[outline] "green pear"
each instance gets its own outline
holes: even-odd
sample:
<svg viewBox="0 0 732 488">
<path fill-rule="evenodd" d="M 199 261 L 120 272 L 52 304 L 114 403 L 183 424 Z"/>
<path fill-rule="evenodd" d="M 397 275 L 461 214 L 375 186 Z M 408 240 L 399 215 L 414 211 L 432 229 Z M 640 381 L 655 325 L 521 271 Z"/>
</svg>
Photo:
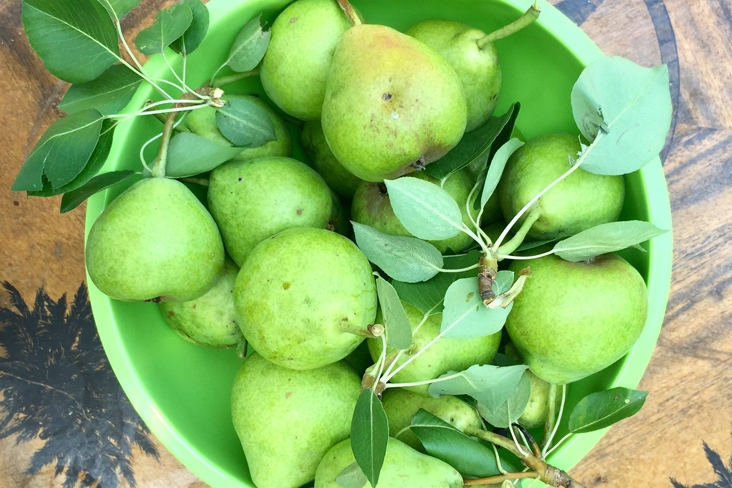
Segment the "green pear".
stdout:
<svg viewBox="0 0 732 488">
<path fill-rule="evenodd" d="M 327 80 L 322 112 L 322 126 L 325 137 L 334 155 L 346 169 L 361 179 L 374 182 L 396 177 L 421 168 L 443 156 L 459 142 L 464 133 L 467 113 L 461 82 L 454 70 L 440 55 L 422 43 L 389 27 L 378 25 L 359 24 L 346 31 L 336 49 Z"/>
<path fill-rule="evenodd" d="M 104 294 L 116 299 L 126 301 L 187 301 L 200 297 L 212 287 L 224 265 L 224 247 L 216 224 L 207 210 L 184 184 L 176 180 L 154 176 L 135 183 L 108 205 L 92 226 L 87 239 L 85 253 L 87 270 L 92 281 Z"/>
<path fill-rule="evenodd" d="M 442 338 L 437 341 L 392 378 L 391 383 L 405 383 L 420 382 L 434 379 L 450 371 L 462 371 L 475 364 L 490 364 L 496 353 L 500 344 L 501 331 L 484 337 L 472 338 Z M 413 331 L 413 345 L 402 353 L 396 365 L 400 365 L 415 354 L 439 334 L 443 314 L 430 315 L 415 334 L 414 331 L 422 320 L 423 315 L 416 307 L 402 301 L 406 313 Z M 377 360 L 382 351 L 382 340 L 378 339 L 367 339 L 373 361 Z M 409 390 L 427 395 L 429 385 L 404 386 Z M 387 348 L 387 356 L 392 353 L 393 349 Z M 381 324 L 381 317 L 377 316 L 376 322 Z"/>
<path fill-rule="evenodd" d="M 364 182 L 358 186 L 353 198 L 351 209 L 352 220 L 359 223 L 373 227 L 384 233 L 402 236 L 412 236 L 396 216 L 391 206 L 386 186 L 382 183 Z M 445 181 L 442 187 L 457 203 L 462 215 L 462 221 L 470 228 L 474 228 L 466 207 L 466 202 L 474 183 L 467 170 L 463 169 L 450 175 Z M 451 251 L 455 253 L 463 251 L 474 242 L 470 236 L 462 232 L 452 238 L 430 242 L 443 254 Z M 440 186 L 440 181 L 422 171 L 405 176 L 417 178 Z M 473 218 L 477 218 L 478 211 L 470 204 Z"/>
<path fill-rule="evenodd" d="M 234 262 L 227 258 L 222 271 L 211 289 L 199 298 L 184 302 L 163 302 L 159 304 L 163 317 L 167 323 L 183 337 L 197 344 L 213 347 L 234 347 L 240 345 L 243 339 L 235 314 L 233 295 L 234 284 L 239 268 Z"/>
<path fill-rule="evenodd" d="M 281 156 L 288 157 L 292 155 L 292 140 L 289 129 L 281 115 L 266 102 L 258 97 L 250 95 L 225 95 L 224 100 L 238 99 L 250 101 L 260 107 L 269 117 L 273 124 L 276 139 L 254 148 L 246 148 L 231 160 L 246 161 L 269 156 Z M 216 119 L 216 109 L 210 106 L 188 112 L 183 123 L 188 130 L 197 135 L 217 143 L 229 146 L 233 145 L 218 129 Z"/>
<path fill-rule="evenodd" d="M 451 395 L 444 395 L 437 397 L 428 396 L 399 388 L 389 388 L 383 392 L 383 406 L 389 421 L 389 431 L 391 436 L 396 438 L 417 450 L 424 451 L 422 444 L 414 433 L 408 428 L 411 424 L 412 417 L 417 413 L 419 409 L 423 409 L 462 431 L 467 427 L 482 428 L 482 422 L 477 411 L 461 400 Z"/>
<path fill-rule="evenodd" d="M 333 212 L 333 202 L 330 189 L 320 175 L 302 162 L 290 158 L 273 157 L 244 162 L 228 162 L 211 171 L 207 198 L 210 211 L 220 229 L 226 249 L 236 263 L 241 267 L 257 243 L 283 230 L 294 227 L 310 227 L 327 228 Z"/>
<path fill-rule="evenodd" d="M 328 450 L 334 445 L 349 437 L 352 415 L 361 390 L 359 378 L 347 364 L 340 362 L 307 371 L 292 370 L 268 362 L 255 352 L 245 360 L 234 380 L 231 403 L 233 424 L 245 454 L 253 482 L 259 488 L 297 488 L 314 479 L 317 467 Z"/>
<path fill-rule="evenodd" d="M 279 365 L 297 369 L 317 368 L 344 358 L 362 342 L 365 329 L 374 321 L 377 305 L 375 282 L 370 263 L 356 245 L 344 236 L 327 230 L 301 227 L 285 230 L 259 244 L 253 251 L 241 269 L 235 283 L 234 294 L 237 315 L 242 332 L 249 343 L 265 358 Z"/>
<path fill-rule="evenodd" d="M 461 476 L 453 467 L 442 461 L 414 450 L 406 444 L 396 439 L 389 437 L 385 458 L 378 481 L 378 488 L 447 488 L 463 486 L 463 480 Z M 315 476 L 315 488 L 342 488 L 335 480 L 343 469 L 355 462 L 355 458 L 352 451 L 350 439 L 346 439 L 332 447 L 325 455 L 317 468 Z M 368 480 L 363 487 L 372 487 Z"/>
<path fill-rule="evenodd" d="M 530 260 L 531 275 L 515 300 L 505 326 L 511 340 L 533 373 L 547 382 L 561 384 L 577 381 L 607 367 L 626 354 L 641 334 L 646 320 L 648 305 L 647 288 L 641 275 L 624 259 L 614 254 L 605 254 L 588 261 L 570 262 L 553 255 Z M 526 266 L 525 261 L 515 261 L 508 267 L 516 273 Z"/>
<path fill-rule="evenodd" d="M 296 0 L 279 14 L 272 26 L 270 42 L 260 68 L 260 77 L 263 88 L 272 101 L 285 112 L 300 120 L 315 120 L 320 118 L 325 92 L 325 87 L 333 53 L 340 40 L 343 33 L 351 27 L 350 22 L 335 0 Z"/>
<path fill-rule="evenodd" d="M 538 200 L 540 216 L 530 229 L 528 236 L 537 240 L 559 239 L 570 236 L 597 225 L 618 220 L 623 205 L 625 193 L 623 176 L 598 175 L 585 171 L 580 167 L 550 190 Z M 508 161 L 497 190 L 502 211 L 506 221 L 510 221 L 530 200 L 570 168 L 570 158 L 576 159 L 581 148 L 578 136 L 566 133 L 554 133 L 533 138 L 511 155 Z M 519 223 L 525 220 L 528 212 L 521 217 Z"/>
<path fill-rule="evenodd" d="M 361 180 L 344 168 L 342 164 L 336 159 L 326 141 L 323 133 L 321 124 L 319 120 L 305 122 L 301 132 L 301 142 L 311 165 L 324 179 L 328 185 L 340 195 L 348 199 L 352 199 L 357 187 Z"/>
</svg>

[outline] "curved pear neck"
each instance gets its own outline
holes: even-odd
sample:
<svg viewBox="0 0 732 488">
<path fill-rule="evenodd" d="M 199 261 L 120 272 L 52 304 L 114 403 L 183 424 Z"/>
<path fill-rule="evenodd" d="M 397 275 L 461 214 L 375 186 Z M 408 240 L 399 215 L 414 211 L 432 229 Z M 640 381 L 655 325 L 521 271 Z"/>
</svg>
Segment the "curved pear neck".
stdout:
<svg viewBox="0 0 732 488">
<path fill-rule="evenodd" d="M 355 26 L 362 24 L 361 20 L 355 11 L 355 10 L 348 0 L 337 0 L 339 5 L 346 15 L 351 24 Z"/>
<path fill-rule="evenodd" d="M 537 19 L 540 13 L 540 9 L 536 1 L 521 17 L 511 23 L 488 34 L 482 38 L 477 40 L 478 47 L 482 50 L 489 44 L 495 41 L 511 35 L 521 30 L 526 27 Z"/>
</svg>

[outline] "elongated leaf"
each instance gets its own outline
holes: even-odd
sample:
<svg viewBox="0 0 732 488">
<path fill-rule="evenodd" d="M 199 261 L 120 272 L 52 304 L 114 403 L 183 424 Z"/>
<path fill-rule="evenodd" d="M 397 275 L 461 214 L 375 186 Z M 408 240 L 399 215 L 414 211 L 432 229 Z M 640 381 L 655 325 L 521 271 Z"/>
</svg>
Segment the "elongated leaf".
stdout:
<svg viewBox="0 0 732 488">
<path fill-rule="evenodd" d="M 117 31 L 107 11 L 95 0 L 23 0 L 22 22 L 30 43 L 43 62 L 48 71 L 58 78 L 71 83 L 85 83 L 96 78 L 114 63 L 120 60 Z"/>
<path fill-rule="evenodd" d="M 505 123 L 491 145 L 489 152 L 489 161 L 493 159 L 497 150 L 514 137 L 516 121 L 520 111 L 520 102 L 515 102 L 501 118 L 505 118 Z"/>
<path fill-rule="evenodd" d="M 517 386 L 523 373 L 528 367 L 524 365 L 501 367 L 490 365 L 474 365 L 459 373 L 449 372 L 441 377 L 457 375 L 453 378 L 433 383 L 429 387 L 429 393 L 433 396 L 438 396 L 443 394 L 458 395 L 468 395 L 474 398 L 491 410 L 495 410 L 504 403 Z"/>
<path fill-rule="evenodd" d="M 391 277 L 396 280 L 413 283 L 427 280 L 436 275 L 443 264 L 443 258 L 440 252 L 431 244 L 416 238 L 388 235 L 368 226 L 354 222 L 352 222 L 357 245 L 370 261 L 378 266 Z"/>
<path fill-rule="evenodd" d="M 101 174 L 90 179 L 87 183 L 80 187 L 64 194 L 61 202 L 60 213 L 65 213 L 78 207 L 92 195 L 98 192 L 128 179 L 137 173 L 131 170 L 124 170 Z"/>
<path fill-rule="evenodd" d="M 404 177 L 394 180 L 384 180 L 392 208 L 398 219 L 411 234 L 420 239 L 431 240 L 447 239 L 455 236 L 461 232 L 462 216 L 458 205 L 449 193 L 437 185 L 420 179 L 408 177 Z"/>
<path fill-rule="evenodd" d="M 203 41 L 207 34 L 209 26 L 209 12 L 207 7 L 199 0 L 180 0 L 180 3 L 187 5 L 192 10 L 192 20 L 190 25 L 181 38 L 177 39 L 170 44 L 170 48 L 176 52 L 188 54 L 192 53 Z"/>
<path fill-rule="evenodd" d="M 107 10 L 112 18 L 121 19 L 128 13 L 133 9 L 139 5 L 140 0 L 98 0 Z"/>
<path fill-rule="evenodd" d="M 461 432 L 450 424 L 421 408 L 413 417 L 411 421 L 411 429 L 421 442 L 428 454 L 449 464 L 464 476 L 475 477 L 486 477 L 501 474 L 496 459 L 493 449 L 477 441 Z M 505 462 L 502 467 L 506 468 Z"/>
<path fill-rule="evenodd" d="M 377 486 L 379 475 L 385 458 L 389 435 L 388 420 L 381 402 L 370 387 L 362 391 L 357 401 L 352 421 L 351 432 L 351 446 L 356 461 L 372 486 Z"/>
<path fill-rule="evenodd" d="M 585 433 L 605 428 L 638 412 L 642 407 L 649 392 L 617 387 L 606 391 L 593 393 L 583 398 L 574 408 L 569 419 L 569 430 L 574 433 Z"/>
<path fill-rule="evenodd" d="M 240 72 L 244 72 L 249 71 L 255 68 L 263 58 L 268 46 L 271 35 L 271 31 L 263 31 L 261 24 L 261 15 L 246 23 L 245 25 L 237 36 L 230 50 L 228 58 L 225 64 L 235 71 Z"/>
<path fill-rule="evenodd" d="M 506 164 L 509 158 L 519 147 L 523 146 L 523 142 L 515 138 L 510 140 L 499 148 L 492 160 L 489 166 L 481 197 L 481 208 L 485 206 L 489 199 L 493 194 L 499 182 L 504 170 Z"/>
<path fill-rule="evenodd" d="M 485 158 L 493 142 L 512 118 L 514 112 L 518 113 L 518 104 L 513 104 L 504 115 L 490 119 L 482 126 L 470 132 L 466 133 L 458 144 L 444 156 L 438 160 L 427 165 L 425 169 L 427 173 L 436 178 L 443 179 L 455 172 L 466 167 L 481 158 Z"/>
<path fill-rule="evenodd" d="M 45 176 L 52 188 L 58 188 L 71 182 L 82 170 L 89 160 L 99 140 L 103 119 L 102 115 L 95 110 L 86 110 L 58 120 L 51 125 L 38 142 L 23 165 L 12 187 L 12 191 L 25 191 L 42 190 L 44 186 L 42 177 Z"/>
<path fill-rule="evenodd" d="M 480 414 L 487 422 L 495 427 L 502 428 L 506 428 L 517 421 L 528 404 L 531 392 L 531 386 L 528 376 L 525 371 L 518 384 L 507 400 L 495 410 L 491 410 L 481 403 L 477 403 L 477 407 Z"/>
<path fill-rule="evenodd" d="M 196 175 L 209 171 L 232 158 L 241 152 L 241 148 L 222 145 L 190 132 L 176 134 L 171 140 L 168 149 L 168 159 L 166 167 L 166 176 L 178 178 Z"/>
<path fill-rule="evenodd" d="M 139 32 L 135 40 L 135 44 L 142 53 L 149 55 L 163 53 L 165 49 L 173 42 L 183 36 L 191 25 L 193 20 L 193 14 L 191 8 L 185 4 L 180 3 L 174 5 L 170 8 L 161 10 L 156 17 L 153 25 Z"/>
<path fill-rule="evenodd" d="M 397 349 L 406 349 L 410 347 L 412 343 L 412 331 L 410 323 L 398 294 L 392 285 L 380 276 L 376 281 L 378 298 L 386 330 L 387 345 Z"/>
<path fill-rule="evenodd" d="M 70 87 L 58 107 L 69 114 L 89 109 L 95 109 L 103 115 L 110 115 L 118 113 L 127 106 L 142 81 L 138 75 L 123 65 L 113 65 L 94 80 L 81 84 L 75 84 Z"/>
<path fill-rule="evenodd" d="M 664 65 L 651 68 L 642 67 L 623 57 L 604 57 L 585 68 L 573 87 L 571 100 L 574 118 L 581 132 L 592 144 L 586 149 L 582 164 L 584 170 L 601 175 L 618 175 L 630 173 L 639 169 L 656 157 L 663 148 L 672 121 L 672 103 L 669 88 L 668 68 Z"/>
<path fill-rule="evenodd" d="M 501 330 L 512 307 L 512 302 L 505 308 L 489 308 L 484 305 L 480 296 L 477 276 L 457 280 L 449 287 L 445 296 L 441 327 L 441 332 L 445 332 L 444 337 L 453 338 L 469 338 L 482 337 L 493 334 Z"/>
<path fill-rule="evenodd" d="M 617 251 L 639 244 L 669 231 L 660 229 L 648 222 L 642 221 L 621 221 L 603 224 L 593 227 L 561 241 L 557 242 L 553 248 L 554 253 L 563 259 L 570 261 L 577 262 L 593 258 L 601 254 Z"/>
<path fill-rule="evenodd" d="M 393 279 L 392 283 L 402 300 L 414 306 L 423 313 L 437 314 L 442 312 L 443 308 L 442 303 L 448 289 L 453 282 L 459 279 L 477 276 L 477 269 L 471 269 L 459 272 L 441 272 L 425 282 L 415 283 L 407 283 Z M 443 269 L 463 269 L 477 264 L 480 258 L 481 253 L 477 251 L 472 251 L 462 255 L 443 257 Z"/>
<path fill-rule="evenodd" d="M 216 113 L 216 122 L 219 129 L 224 136 L 235 145 L 241 147 L 258 147 L 268 142 L 276 139 L 273 123 L 268 114 L 259 106 L 250 100 L 242 99 L 229 99 Z"/>
<path fill-rule="evenodd" d="M 347 466 L 336 476 L 335 480 L 338 485 L 344 488 L 363 488 L 368 481 L 365 475 L 358 464 L 359 463 L 353 462 Z"/>
<path fill-rule="evenodd" d="M 98 142 L 87 163 L 80 173 L 70 182 L 58 188 L 53 188 L 48 180 L 44 176 L 44 186 L 42 190 L 38 191 L 28 191 L 28 196 L 40 196 L 47 197 L 62 194 L 76 189 L 84 185 L 100 171 L 107 159 L 112 146 L 114 131 L 117 123 L 107 118 L 103 123 Z"/>
</svg>

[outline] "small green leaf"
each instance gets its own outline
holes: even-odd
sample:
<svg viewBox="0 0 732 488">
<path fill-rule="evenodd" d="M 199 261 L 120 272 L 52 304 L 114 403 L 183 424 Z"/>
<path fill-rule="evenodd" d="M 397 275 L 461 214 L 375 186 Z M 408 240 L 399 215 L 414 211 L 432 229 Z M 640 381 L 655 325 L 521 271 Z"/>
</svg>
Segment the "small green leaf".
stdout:
<svg viewBox="0 0 732 488">
<path fill-rule="evenodd" d="M 131 170 L 123 170 L 101 174 L 90 179 L 87 183 L 80 187 L 64 194 L 61 201 L 60 213 L 65 213 L 76 208 L 85 201 L 92 195 L 98 192 L 123 181 L 138 173 Z"/>
<path fill-rule="evenodd" d="M 203 41 L 207 34 L 209 26 L 209 12 L 207 7 L 199 0 L 180 0 L 180 3 L 188 6 L 192 12 L 192 22 L 181 38 L 177 39 L 170 44 L 170 48 L 176 52 L 188 54 L 192 53 Z"/>
<path fill-rule="evenodd" d="M 617 387 L 606 391 L 593 393 L 580 400 L 571 413 L 569 420 L 569 431 L 575 433 L 584 433 L 602 429 L 633 415 L 641 409 L 649 392 Z"/>
<path fill-rule="evenodd" d="M 431 244 L 416 238 L 390 235 L 381 232 L 369 226 L 352 222 L 357 245 L 370 261 L 378 266 L 393 279 L 411 283 L 428 280 L 437 274 L 443 263 L 443 258 L 440 252 Z"/>
<path fill-rule="evenodd" d="M 410 323 L 400 299 L 395 289 L 389 282 L 379 276 L 376 281 L 378 298 L 383 317 L 386 334 L 387 345 L 396 349 L 406 349 L 410 347 L 412 343 L 412 332 Z"/>
<path fill-rule="evenodd" d="M 113 65 L 97 78 L 84 84 L 75 84 L 70 87 L 58 107 L 67 113 L 71 114 L 89 109 L 95 109 L 103 115 L 110 115 L 118 113 L 127 106 L 142 81 L 139 76 L 124 65 Z"/>
<path fill-rule="evenodd" d="M 494 280 L 493 286 L 492 288 L 495 294 L 499 295 L 509 290 L 514 282 L 514 272 L 506 270 L 503 270 L 498 272 Z"/>
<path fill-rule="evenodd" d="M 353 462 L 347 466 L 336 476 L 335 480 L 338 485 L 344 488 L 363 488 L 368 481 L 365 475 L 358 464 L 359 463 Z"/>
<path fill-rule="evenodd" d="M 469 338 L 482 337 L 493 334 L 501 330 L 514 303 L 509 304 L 506 308 L 489 308 L 484 305 L 480 296 L 477 276 L 457 280 L 449 287 L 445 295 L 441 326 L 440 330 L 446 338 Z"/>
<path fill-rule="evenodd" d="M 237 147 L 225 146 L 189 132 L 184 132 L 175 135 L 169 143 L 166 170 L 166 176 L 176 178 L 186 177 L 200 174 L 211 170 L 240 153 L 242 149 Z"/>
<path fill-rule="evenodd" d="M 531 386 L 528 376 L 525 371 L 518 384 L 507 400 L 495 410 L 491 410 L 481 403 L 477 403 L 477 407 L 480 414 L 487 422 L 495 427 L 502 428 L 506 428 L 517 421 L 528 404 L 531 392 Z"/>
<path fill-rule="evenodd" d="M 598 225 L 556 243 L 553 249 L 554 253 L 563 259 L 574 262 L 584 261 L 606 253 L 612 252 L 631 247 L 668 232 L 658 228 L 649 222 L 641 221 L 620 221 Z"/>
<path fill-rule="evenodd" d="M 268 114 L 259 106 L 250 100 L 242 99 L 232 99 L 226 101 L 225 105 L 216 111 L 216 122 L 219 129 L 224 136 L 236 146 L 243 147 L 259 147 L 276 138 L 272 121 Z"/>
<path fill-rule="evenodd" d="M 249 21 L 245 25 L 237 36 L 230 50 L 228 58 L 225 64 L 235 71 L 240 72 L 246 72 L 255 68 L 263 58 L 268 46 L 271 35 L 271 31 L 263 31 L 261 24 L 261 15 Z"/>
<path fill-rule="evenodd" d="M 379 475 L 385 458 L 389 435 L 388 420 L 383 408 L 382 403 L 370 387 L 362 391 L 357 401 L 352 421 L 351 432 L 351 446 L 356 461 L 372 486 L 377 486 Z"/>
<path fill-rule="evenodd" d="M 458 272 L 440 272 L 432 278 L 426 281 L 418 283 L 406 283 L 402 281 L 393 280 L 392 283 L 402 300 L 414 306 L 423 313 L 436 314 L 441 313 L 443 308 L 441 304 L 450 285 L 458 279 L 477 276 L 477 269 Z M 475 250 L 461 255 L 443 257 L 443 269 L 462 269 L 478 263 L 481 253 Z"/>
<path fill-rule="evenodd" d="M 484 184 L 481 199 L 481 208 L 484 207 L 494 192 L 500 180 L 509 157 L 520 147 L 525 143 L 515 138 L 510 140 L 498 149 L 490 164 Z"/>
<path fill-rule="evenodd" d="M 461 432 L 451 425 L 421 408 L 413 417 L 411 421 L 411 429 L 421 442 L 428 454 L 447 463 L 457 470 L 462 476 L 477 477 L 487 477 L 501 474 L 493 449 L 477 441 Z M 508 467 L 504 461 L 502 461 L 504 469 Z"/>
<path fill-rule="evenodd" d="M 429 393 L 433 396 L 438 396 L 443 394 L 456 395 L 468 395 L 474 398 L 491 410 L 495 410 L 506 401 L 518 384 L 523 373 L 528 367 L 524 365 L 501 367 L 490 365 L 474 365 L 458 374 L 460 375 L 450 379 L 432 383 L 429 387 Z M 457 372 L 449 372 L 441 377 L 453 376 Z"/>
<path fill-rule="evenodd" d="M 109 13 L 112 18 L 121 19 L 133 9 L 139 5 L 140 0 L 99 0 L 99 1 Z"/>
<path fill-rule="evenodd" d="M 394 213 L 409 233 L 420 239 L 429 240 L 436 240 L 447 239 L 455 236 L 461 232 L 462 223 L 462 216 L 458 205 L 451 195 L 437 185 L 420 179 L 409 177 L 403 177 L 395 180 L 383 180 L 388 192 L 391 205 Z"/>
<path fill-rule="evenodd" d="M 185 4 L 175 4 L 171 8 L 161 10 L 156 17 L 153 25 L 139 32 L 135 40 L 135 44 L 141 53 L 148 55 L 158 54 L 164 52 L 165 48 L 185 34 L 192 23 L 193 15 L 191 8 Z"/>
<path fill-rule="evenodd" d="M 99 141 L 103 120 L 102 115 L 95 110 L 86 110 L 55 121 L 42 136 L 24 163 L 12 187 L 12 191 L 35 191 L 44 189 L 43 176 L 45 176 L 53 189 L 58 188 L 71 182 L 82 170 L 86 165 Z"/>
<path fill-rule="evenodd" d="M 663 148 L 672 121 L 672 103 L 669 88 L 669 73 L 666 65 L 649 68 L 642 67 L 625 58 L 615 56 L 602 58 L 586 67 L 580 75 L 572 90 L 571 101 L 574 119 L 581 132 L 592 144 L 583 151 L 582 169 L 593 173 L 605 175 L 621 175 L 636 171 L 656 157 Z"/>
<path fill-rule="evenodd" d="M 120 60 L 117 31 L 106 10 L 95 0 L 23 0 L 22 22 L 30 43 L 43 62 L 48 71 L 58 78 L 71 83 L 85 83 L 96 78 L 114 63 Z"/>
<path fill-rule="evenodd" d="M 471 164 L 481 158 L 485 158 L 493 142 L 513 116 L 514 112 L 518 113 L 518 104 L 513 104 L 505 114 L 500 117 L 491 118 L 482 126 L 465 134 L 458 144 L 443 157 L 427 165 L 425 169 L 429 175 L 441 180 Z"/>
</svg>

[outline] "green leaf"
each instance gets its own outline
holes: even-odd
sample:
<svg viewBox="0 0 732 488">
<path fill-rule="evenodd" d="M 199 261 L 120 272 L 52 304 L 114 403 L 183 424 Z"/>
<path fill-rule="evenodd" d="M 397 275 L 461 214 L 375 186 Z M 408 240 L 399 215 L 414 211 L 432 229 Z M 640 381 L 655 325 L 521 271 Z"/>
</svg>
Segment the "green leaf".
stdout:
<svg viewBox="0 0 732 488">
<path fill-rule="evenodd" d="M 617 387 L 609 390 L 590 394 L 579 401 L 571 413 L 568 426 L 570 431 L 574 433 L 585 433 L 600 430 L 631 416 L 638 412 L 642 407 L 649 392 Z"/>
<path fill-rule="evenodd" d="M 441 326 L 440 330 L 446 338 L 469 338 L 482 337 L 493 334 L 501 330 L 514 303 L 509 304 L 506 308 L 489 308 L 484 305 L 480 296 L 477 276 L 463 278 L 456 281 L 449 287 L 445 295 Z"/>
<path fill-rule="evenodd" d="M 139 32 L 135 40 L 135 44 L 140 52 L 147 55 L 159 54 L 164 52 L 165 48 L 185 34 L 192 23 L 193 15 L 191 8 L 185 4 L 175 4 L 171 8 L 161 10 L 156 17 L 153 25 Z"/>
<path fill-rule="evenodd" d="M 139 5 L 140 0 L 99 0 L 99 1 L 109 13 L 112 18 L 121 19 L 128 13 L 133 9 Z"/>
<path fill-rule="evenodd" d="M 481 403 L 477 403 L 477 407 L 480 414 L 487 422 L 495 427 L 502 428 L 506 428 L 517 421 L 528 404 L 531 392 L 531 387 L 528 375 L 524 372 L 518 384 L 506 401 L 495 410 L 491 410 Z"/>
<path fill-rule="evenodd" d="M 520 147 L 525 143 L 515 138 L 510 140 L 498 149 L 490 164 L 484 184 L 481 199 L 481 208 L 484 207 L 494 192 L 500 180 L 509 157 Z"/>
<path fill-rule="evenodd" d="M 188 54 L 192 53 L 203 41 L 207 34 L 209 26 L 209 12 L 207 7 L 199 0 L 180 0 L 180 3 L 188 6 L 192 12 L 192 22 L 181 38 L 177 39 L 170 44 L 170 48 L 176 52 Z"/>
<path fill-rule="evenodd" d="M 459 375 L 448 380 L 440 381 L 430 384 L 429 392 L 433 397 L 445 394 L 454 395 L 468 395 L 474 398 L 491 410 L 495 410 L 506 401 L 518 384 L 523 373 L 528 367 L 524 365 L 501 367 L 490 365 L 474 365 L 460 373 L 452 372 L 447 373 L 441 377 Z"/>
<path fill-rule="evenodd" d="M 493 290 L 496 295 L 499 295 L 509 290 L 514 282 L 514 272 L 506 270 L 502 270 L 497 273 L 492 287 Z"/>
<path fill-rule="evenodd" d="M 485 158 L 493 142 L 512 118 L 514 113 L 518 111 L 518 104 L 513 104 L 505 114 L 500 117 L 490 119 L 482 126 L 470 132 L 466 133 L 457 145 L 444 156 L 426 166 L 425 170 L 430 175 L 441 180 L 471 164 L 481 158 Z"/>
<path fill-rule="evenodd" d="M 118 113 L 127 106 L 142 81 L 139 76 L 124 65 L 113 65 L 97 78 L 84 84 L 75 84 L 70 87 L 58 107 L 67 113 L 71 114 L 90 109 L 95 109 L 103 115 L 112 115 Z"/>
<path fill-rule="evenodd" d="M 117 31 L 106 10 L 95 0 L 23 0 L 22 22 L 30 43 L 50 73 L 63 80 L 72 83 L 84 83 L 95 79 L 114 63 L 120 60 Z"/>
<path fill-rule="evenodd" d="M 419 409 L 411 421 L 411 429 L 421 442 L 428 454 L 449 464 L 465 477 L 487 477 L 501 474 L 496 461 L 494 450 L 459 431 L 455 427 L 423 409 Z"/>
<path fill-rule="evenodd" d="M 388 192 L 391 205 L 394 213 L 409 233 L 420 239 L 429 240 L 436 240 L 447 239 L 455 236 L 461 232 L 462 223 L 462 216 L 458 205 L 451 195 L 439 186 L 424 180 L 411 177 L 403 177 L 395 180 L 383 180 Z"/>
<path fill-rule="evenodd" d="M 383 317 L 386 334 L 387 345 L 397 349 L 406 349 L 410 347 L 412 343 L 412 331 L 410 323 L 400 299 L 395 289 L 389 282 L 379 276 L 376 281 L 378 298 Z"/>
<path fill-rule="evenodd" d="M 123 181 L 138 173 L 131 170 L 123 170 L 101 174 L 90 179 L 87 183 L 80 187 L 64 194 L 61 201 L 60 213 L 65 213 L 77 207 L 85 201 L 92 195 L 100 191 Z"/>
<path fill-rule="evenodd" d="M 581 132 L 592 144 L 584 150 L 582 168 L 592 173 L 606 175 L 622 175 L 638 170 L 658 155 L 663 148 L 672 121 L 672 103 L 670 94 L 668 69 L 666 65 L 649 68 L 642 67 L 623 57 L 604 57 L 586 67 L 582 72 L 572 90 L 571 101 L 574 119 Z"/>
<path fill-rule="evenodd" d="M 402 281 L 393 280 L 392 283 L 402 300 L 414 306 L 423 313 L 436 314 L 441 313 L 443 308 L 441 304 L 450 285 L 458 279 L 477 276 L 477 269 L 458 272 L 440 272 L 429 280 L 418 283 L 406 283 Z M 443 257 L 442 269 L 462 269 L 478 263 L 481 253 L 475 250 L 461 255 Z"/>
<path fill-rule="evenodd" d="M 71 182 L 83 169 L 89 160 L 99 140 L 103 119 L 102 115 L 95 110 L 86 110 L 58 120 L 51 125 L 38 142 L 24 163 L 12 187 L 12 191 L 29 191 L 40 190 L 44 189 L 43 176 L 45 176 L 53 189 L 58 188 Z"/>
<path fill-rule="evenodd" d="M 259 106 L 250 100 L 242 99 L 232 99 L 226 101 L 225 105 L 216 111 L 216 122 L 219 129 L 224 136 L 235 145 L 241 147 L 259 147 L 276 138 L 272 121 L 268 114 Z"/>
<path fill-rule="evenodd" d="M 378 266 L 393 279 L 412 283 L 427 280 L 434 276 L 443 265 L 443 258 L 440 252 L 431 244 L 416 238 L 390 235 L 381 232 L 369 226 L 352 222 L 357 245 L 370 261 Z"/>
<path fill-rule="evenodd" d="M 268 46 L 271 35 L 271 31 L 263 31 L 261 24 L 261 15 L 249 21 L 245 25 L 237 36 L 230 50 L 228 58 L 225 64 L 235 71 L 240 72 L 246 72 L 255 68 L 263 58 Z"/>
<path fill-rule="evenodd" d="M 347 466 L 336 476 L 335 480 L 338 485 L 344 488 L 363 488 L 368 481 L 365 475 L 357 463 L 353 462 Z"/>
<path fill-rule="evenodd" d="M 642 221 L 620 221 L 598 225 L 556 243 L 552 251 L 564 260 L 576 262 L 587 260 L 602 254 L 620 250 L 639 244 L 669 231 L 660 229 L 648 222 Z"/>
<path fill-rule="evenodd" d="M 225 146 L 189 132 L 183 132 L 174 136 L 169 143 L 166 170 L 166 176 L 176 178 L 186 177 L 200 174 L 211 170 L 240 153 L 242 149 L 237 147 Z"/>
<path fill-rule="evenodd" d="M 370 387 L 362 391 L 357 401 L 351 425 L 351 446 L 356 461 L 372 486 L 376 486 L 385 457 L 389 436 L 388 420 L 384 411 L 382 403 Z"/>
<path fill-rule="evenodd" d="M 116 122 L 106 118 L 103 123 L 98 142 L 87 163 L 79 174 L 70 182 L 58 188 L 53 188 L 48 180 L 44 176 L 44 186 L 42 190 L 38 191 L 27 191 L 29 196 L 49 197 L 65 193 L 77 189 L 86 183 L 99 172 L 105 163 L 111 149 Z"/>
</svg>

